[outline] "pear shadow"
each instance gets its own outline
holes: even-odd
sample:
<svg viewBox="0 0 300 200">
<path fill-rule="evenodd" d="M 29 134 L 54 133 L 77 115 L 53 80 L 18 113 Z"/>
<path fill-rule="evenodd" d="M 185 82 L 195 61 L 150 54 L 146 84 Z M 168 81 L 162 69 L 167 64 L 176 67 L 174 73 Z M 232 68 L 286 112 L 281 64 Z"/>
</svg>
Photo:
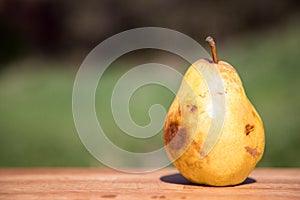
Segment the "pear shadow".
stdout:
<svg viewBox="0 0 300 200">
<path fill-rule="evenodd" d="M 208 187 L 214 187 L 216 186 L 212 186 L 201 184 L 196 184 L 191 182 L 186 179 L 179 173 L 177 173 L 173 174 L 167 175 L 160 177 L 161 182 L 162 181 L 168 183 L 174 184 L 189 185 L 201 186 Z M 256 180 L 250 177 L 247 177 L 245 181 L 239 184 L 230 186 L 220 186 L 223 187 L 233 187 L 242 185 L 251 184 L 256 182 Z"/>
</svg>

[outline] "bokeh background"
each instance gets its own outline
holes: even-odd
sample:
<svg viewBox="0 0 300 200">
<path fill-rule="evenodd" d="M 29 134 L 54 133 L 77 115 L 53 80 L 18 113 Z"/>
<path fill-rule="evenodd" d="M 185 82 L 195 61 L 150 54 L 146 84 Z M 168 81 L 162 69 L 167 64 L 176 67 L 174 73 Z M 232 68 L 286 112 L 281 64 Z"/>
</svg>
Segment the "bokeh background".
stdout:
<svg viewBox="0 0 300 200">
<path fill-rule="evenodd" d="M 273 0 L 194 1 L 164 0 L 141 1 L 135 0 L 128 1 L 104 0 L 98 1 L 68 0 L 64 1 L 44 0 L 0 0 L 0 163 L 0 167 L 71 166 L 102 167 L 103 165 L 93 158 L 81 143 L 76 131 L 72 116 L 72 88 L 77 70 L 88 52 L 105 39 L 117 33 L 133 28 L 148 26 L 163 27 L 173 29 L 189 35 L 209 50 L 203 39 L 208 35 L 216 37 L 219 59 L 229 61 L 238 71 L 243 81 L 247 94 L 259 112 L 264 122 L 266 134 L 266 150 L 259 167 L 300 167 L 300 121 L 299 114 L 300 108 L 299 79 L 300 69 L 298 61 L 300 54 L 300 9 L 298 0 L 273 1 Z M 96 99 L 97 114 L 109 138 L 119 146 L 130 151 L 146 152 L 162 146 L 161 134 L 151 139 L 151 142 L 143 142 L 122 137 L 122 132 L 115 124 L 111 113 L 110 102 L 113 86 L 121 75 L 136 65 L 151 62 L 157 62 L 183 69 L 187 68 L 187 63 L 170 53 L 151 50 L 140 50 L 122 56 L 111 65 L 100 82 Z M 149 123 L 148 109 L 152 104 L 159 103 L 168 108 L 174 97 L 171 92 L 157 85 L 149 85 L 141 88 L 135 92 L 130 103 L 131 114 L 136 123 L 143 125 Z"/>
</svg>

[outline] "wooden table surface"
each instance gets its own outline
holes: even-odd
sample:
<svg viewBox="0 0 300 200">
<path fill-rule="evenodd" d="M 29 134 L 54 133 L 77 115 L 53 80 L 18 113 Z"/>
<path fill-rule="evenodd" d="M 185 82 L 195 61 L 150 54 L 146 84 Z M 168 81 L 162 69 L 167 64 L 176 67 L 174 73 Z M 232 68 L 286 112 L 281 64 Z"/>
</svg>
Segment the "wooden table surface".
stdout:
<svg viewBox="0 0 300 200">
<path fill-rule="evenodd" d="M 141 200 L 146 199 L 156 200 L 169 199 L 207 199 L 273 199 L 300 199 L 300 169 L 255 169 L 244 183 L 240 185 L 231 187 L 211 187 L 200 185 L 194 185 L 190 183 L 181 176 L 176 169 L 169 168 L 150 173 L 142 174 L 134 174 L 124 173 L 106 169 L 91 169 L 87 168 L 81 169 L 65 168 L 49 169 L 45 168 L 39 169 L 34 168 L 24 169 L 17 168 L 11 169 L 0 169 L 0 199 L 10 200 L 11 199 L 78 199 L 137 199 Z"/>
</svg>

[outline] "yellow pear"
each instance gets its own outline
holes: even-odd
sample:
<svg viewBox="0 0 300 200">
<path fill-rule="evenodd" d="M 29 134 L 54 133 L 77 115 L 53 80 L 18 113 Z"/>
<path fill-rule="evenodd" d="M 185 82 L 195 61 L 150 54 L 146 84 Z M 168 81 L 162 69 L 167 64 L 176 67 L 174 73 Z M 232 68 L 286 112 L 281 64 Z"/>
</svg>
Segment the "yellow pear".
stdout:
<svg viewBox="0 0 300 200">
<path fill-rule="evenodd" d="M 222 61 L 218 61 L 215 44 L 212 38 L 209 36 L 206 40 L 210 45 L 212 49 L 213 61 L 206 59 L 201 59 L 192 64 L 184 76 L 182 83 L 176 96 L 167 114 L 165 122 L 163 135 L 165 147 L 168 155 L 175 166 L 184 177 L 193 183 L 210 185 L 215 186 L 223 186 L 234 185 L 242 183 L 248 176 L 262 157 L 264 151 L 265 141 L 263 123 L 259 115 L 249 100 L 246 95 L 240 78 L 235 69 L 229 63 Z M 205 71 L 212 75 L 209 78 L 211 83 L 222 84 L 223 90 L 215 90 L 208 87 L 208 81 L 206 76 L 205 79 L 202 72 Z M 221 105 L 213 101 L 214 95 L 224 98 L 224 112 L 217 112 L 213 108 Z M 215 129 L 213 121 L 218 118 L 223 119 L 221 129 Z M 217 75 L 211 71 L 217 70 Z M 219 78 L 221 82 L 217 83 Z"/>
</svg>

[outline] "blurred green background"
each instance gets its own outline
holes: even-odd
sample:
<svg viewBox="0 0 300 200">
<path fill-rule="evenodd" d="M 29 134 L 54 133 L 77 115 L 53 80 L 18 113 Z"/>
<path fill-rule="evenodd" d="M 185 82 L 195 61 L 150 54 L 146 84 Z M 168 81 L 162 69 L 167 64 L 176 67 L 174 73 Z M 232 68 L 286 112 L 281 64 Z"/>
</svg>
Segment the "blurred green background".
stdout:
<svg viewBox="0 0 300 200">
<path fill-rule="evenodd" d="M 204 40 L 208 34 L 214 36 L 217 42 L 219 58 L 232 64 L 238 71 L 243 81 L 248 96 L 256 107 L 264 122 L 266 135 L 266 150 L 259 167 L 300 167 L 300 121 L 299 114 L 300 108 L 299 79 L 300 69 L 298 61 L 300 54 L 300 28 L 299 1 L 294 0 L 280 1 L 202 1 L 131 1 L 51 1 L 3 0 L 0 4 L 0 157 L 0 167 L 65 166 L 103 166 L 88 153 L 78 137 L 72 117 L 72 89 L 77 70 L 88 52 L 106 38 L 125 30 L 138 27 L 151 26 L 170 28 L 189 35 L 209 50 Z M 130 151 L 145 152 L 162 147 L 161 133 L 147 142 L 122 136 L 123 132 L 115 125 L 110 108 L 110 99 L 114 85 L 120 76 L 137 64 L 152 62 L 164 63 L 184 71 L 188 65 L 177 57 L 168 53 L 151 50 L 144 50 L 124 55 L 110 66 L 100 81 L 96 96 L 96 107 L 99 120 L 109 138 L 119 146 Z M 149 123 L 148 110 L 152 104 L 160 103 L 167 109 L 175 96 L 170 91 L 157 85 L 147 85 L 136 91 L 132 97 L 130 104 L 130 111 L 135 122 L 141 125 Z"/>
</svg>

